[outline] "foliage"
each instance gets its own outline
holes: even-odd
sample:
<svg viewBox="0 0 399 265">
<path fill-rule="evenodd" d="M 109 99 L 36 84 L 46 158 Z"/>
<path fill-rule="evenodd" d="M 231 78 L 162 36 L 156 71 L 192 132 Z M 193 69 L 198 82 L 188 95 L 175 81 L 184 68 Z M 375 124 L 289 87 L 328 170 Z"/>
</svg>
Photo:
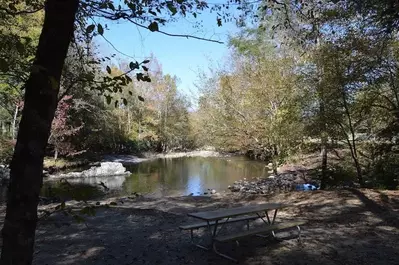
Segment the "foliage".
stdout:
<svg viewBox="0 0 399 265">
<path fill-rule="evenodd" d="M 200 99 L 199 113 L 203 116 L 202 124 L 211 135 L 211 141 L 217 147 L 229 150 L 240 150 L 257 154 L 267 160 L 271 159 L 280 162 L 288 155 L 297 149 L 301 141 L 301 135 L 300 110 L 299 105 L 301 94 L 295 84 L 297 78 L 293 66 L 293 62 L 290 58 L 271 50 L 266 54 L 255 53 L 247 54 L 236 53 L 231 57 L 235 59 L 230 73 L 221 72 L 208 79 L 201 92 L 204 96 Z"/>
<path fill-rule="evenodd" d="M 11 160 L 14 149 L 15 143 L 16 142 L 6 138 L 0 137 L 0 163 L 8 165 Z"/>
<path fill-rule="evenodd" d="M 67 155 L 73 155 L 77 150 L 73 147 L 68 139 L 69 138 L 75 135 L 79 132 L 83 126 L 75 127 L 71 126 L 68 122 L 69 111 L 72 106 L 71 99 L 72 101 L 72 96 L 65 96 L 59 101 L 52 125 L 51 134 L 49 138 L 49 143 L 53 145 L 55 150 L 56 154 Z"/>
</svg>

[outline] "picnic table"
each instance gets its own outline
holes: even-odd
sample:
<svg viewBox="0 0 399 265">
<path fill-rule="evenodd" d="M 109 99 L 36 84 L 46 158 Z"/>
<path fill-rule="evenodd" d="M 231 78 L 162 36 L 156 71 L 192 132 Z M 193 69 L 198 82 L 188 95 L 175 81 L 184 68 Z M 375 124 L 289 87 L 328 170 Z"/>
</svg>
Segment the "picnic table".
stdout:
<svg viewBox="0 0 399 265">
<path fill-rule="evenodd" d="M 300 240 L 300 226 L 305 222 L 290 222 L 275 224 L 276 217 L 279 210 L 290 206 L 289 205 L 278 203 L 265 203 L 261 204 L 257 204 L 240 207 L 230 208 L 226 208 L 210 211 L 190 213 L 187 215 L 200 220 L 203 222 L 180 226 L 180 230 L 191 230 L 191 242 L 198 247 L 209 250 L 210 248 L 194 241 L 193 229 L 207 228 L 210 236 L 212 248 L 215 253 L 230 260 L 237 261 L 237 260 L 229 256 L 218 251 L 216 244 L 231 241 L 236 241 L 238 245 L 238 240 L 250 236 L 255 235 L 265 237 L 263 234 L 267 233 L 276 238 L 274 231 L 284 230 L 290 228 L 297 227 L 298 231 L 298 240 Z M 247 225 L 247 231 L 231 231 L 227 234 L 219 235 L 225 225 L 235 222 L 240 222 L 245 221 Z M 249 222 L 256 219 L 261 219 L 264 223 L 260 228 L 252 229 L 249 228 Z M 268 215 L 271 210 L 272 214 L 272 217 Z"/>
</svg>

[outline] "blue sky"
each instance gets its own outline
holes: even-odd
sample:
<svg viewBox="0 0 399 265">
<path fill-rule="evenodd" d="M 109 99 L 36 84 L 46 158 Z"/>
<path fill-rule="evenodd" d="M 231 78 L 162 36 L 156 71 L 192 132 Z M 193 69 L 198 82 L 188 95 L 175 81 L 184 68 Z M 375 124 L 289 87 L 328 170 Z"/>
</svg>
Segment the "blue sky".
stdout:
<svg viewBox="0 0 399 265">
<path fill-rule="evenodd" d="M 160 25 L 160 29 L 169 33 L 182 34 L 187 34 L 224 41 L 225 44 L 220 44 L 198 40 L 167 36 L 138 27 L 127 22 L 118 23 L 107 21 L 108 29 L 104 35 L 118 50 L 133 57 L 138 61 L 141 61 L 153 54 L 158 60 L 162 66 L 164 74 L 176 75 L 180 80 L 178 87 L 181 92 L 190 93 L 190 90 L 195 92 L 195 87 L 193 84 L 197 78 L 198 69 L 207 71 L 210 60 L 217 62 L 224 60 L 228 54 L 228 49 L 226 42 L 229 34 L 233 34 L 238 31 L 234 23 L 228 23 L 218 28 L 216 21 L 216 14 L 204 13 L 197 16 L 197 19 L 192 18 L 181 18 L 178 22 L 164 26 Z M 107 42 L 100 38 L 97 40 L 100 45 L 100 51 L 108 54 L 115 53 L 121 58 L 127 60 L 131 59 L 117 53 Z M 201 22 L 202 28 L 196 28 L 193 26 L 195 21 Z"/>
</svg>

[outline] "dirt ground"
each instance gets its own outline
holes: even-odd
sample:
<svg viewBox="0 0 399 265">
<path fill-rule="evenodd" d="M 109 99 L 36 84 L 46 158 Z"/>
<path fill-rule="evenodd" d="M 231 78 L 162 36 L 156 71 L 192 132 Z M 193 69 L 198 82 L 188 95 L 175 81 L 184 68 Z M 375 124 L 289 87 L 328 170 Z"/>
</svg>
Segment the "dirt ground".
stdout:
<svg viewBox="0 0 399 265">
<path fill-rule="evenodd" d="M 40 222 L 38 227 L 34 261 L 36 265 L 96 264 L 100 265 L 113 264 L 192 264 L 196 265 L 209 264 L 233 264 L 209 251 L 205 251 L 190 245 L 189 233 L 179 230 L 177 226 L 193 222 L 186 214 L 190 212 L 210 210 L 225 207 L 234 207 L 256 203 L 273 202 L 284 202 L 293 206 L 277 214 L 277 221 L 302 219 L 308 222 L 302 229 L 302 247 L 294 238 L 279 242 L 257 237 L 242 241 L 238 247 L 234 244 L 227 244 L 221 247 L 223 251 L 239 259 L 239 264 L 385 264 L 399 264 L 399 246 L 397 242 L 399 235 L 399 191 L 347 190 L 335 191 L 294 192 L 269 196 L 254 196 L 240 197 L 235 194 L 216 197 L 188 197 L 153 199 L 149 198 L 117 199 L 117 205 L 107 208 L 98 208 L 95 216 L 86 218 L 86 223 L 79 224 L 61 214 L 55 214 Z M 228 229 L 243 229 L 242 224 L 233 225 Z M 205 231 L 198 231 L 197 235 L 201 237 Z"/>
</svg>

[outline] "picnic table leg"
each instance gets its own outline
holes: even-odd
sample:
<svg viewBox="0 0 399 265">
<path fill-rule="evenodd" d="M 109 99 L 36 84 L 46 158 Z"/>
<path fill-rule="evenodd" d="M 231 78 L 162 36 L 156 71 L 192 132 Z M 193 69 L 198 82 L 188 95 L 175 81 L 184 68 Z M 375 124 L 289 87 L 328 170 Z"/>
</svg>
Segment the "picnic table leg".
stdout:
<svg viewBox="0 0 399 265">
<path fill-rule="evenodd" d="M 238 262 L 238 260 L 233 258 L 234 257 L 229 256 L 218 251 L 217 247 L 216 246 L 216 241 L 214 241 L 213 244 L 213 249 L 216 254 L 230 260 L 234 262 Z"/>
<path fill-rule="evenodd" d="M 214 227 L 213 233 L 211 234 L 212 238 L 212 240 L 213 242 L 213 238 L 216 236 L 217 228 L 219 220 L 216 220 Z M 208 223 L 209 228 L 210 228 L 209 224 L 209 220 Z"/>
<path fill-rule="evenodd" d="M 272 222 L 271 224 L 275 224 L 274 223 L 277 215 L 278 209 L 275 209 L 275 210 Z"/>
<path fill-rule="evenodd" d="M 268 214 L 268 211 L 265 211 L 265 215 L 267 218 L 268 223 L 270 226 L 271 222 Z"/>
</svg>

